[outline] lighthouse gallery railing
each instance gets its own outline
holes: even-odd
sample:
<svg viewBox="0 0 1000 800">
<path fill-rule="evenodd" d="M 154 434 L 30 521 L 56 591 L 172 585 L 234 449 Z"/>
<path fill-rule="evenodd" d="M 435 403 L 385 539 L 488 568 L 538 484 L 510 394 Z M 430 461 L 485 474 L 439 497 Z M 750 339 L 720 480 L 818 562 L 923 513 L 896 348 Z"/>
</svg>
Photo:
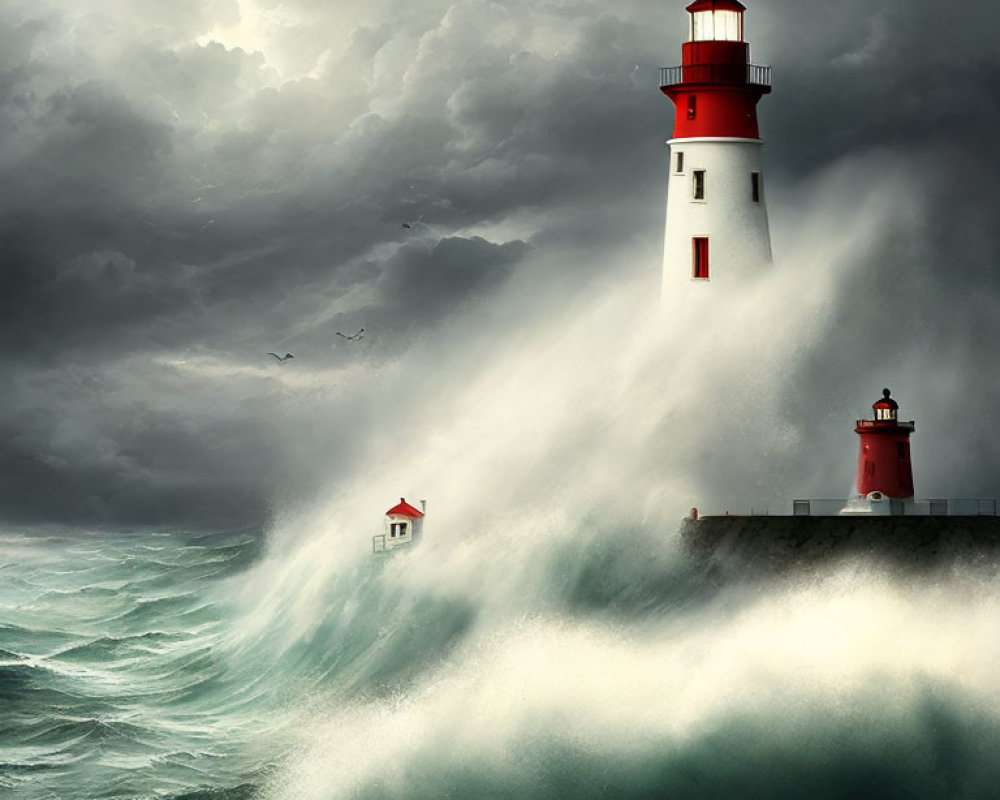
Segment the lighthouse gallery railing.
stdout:
<svg viewBox="0 0 1000 800">
<path fill-rule="evenodd" d="M 700 65 L 677 66 L 660 68 L 660 87 L 677 85 L 685 83 L 714 83 L 743 84 L 771 87 L 771 67 L 751 64 L 745 65 L 706 64 Z"/>
</svg>

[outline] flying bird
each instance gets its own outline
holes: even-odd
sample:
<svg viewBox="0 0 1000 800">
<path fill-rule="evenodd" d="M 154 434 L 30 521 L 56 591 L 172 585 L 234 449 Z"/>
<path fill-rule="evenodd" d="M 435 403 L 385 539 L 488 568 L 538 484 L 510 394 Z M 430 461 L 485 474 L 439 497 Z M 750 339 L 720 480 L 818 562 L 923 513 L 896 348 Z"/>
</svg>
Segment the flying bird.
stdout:
<svg viewBox="0 0 1000 800">
<path fill-rule="evenodd" d="M 405 222 L 403 223 L 402 223 L 401 227 L 405 229 L 410 229 L 412 228 L 411 224 Z"/>
<path fill-rule="evenodd" d="M 363 337 L 365 330 L 364 328 L 360 328 L 358 332 L 352 335 L 347 335 L 339 331 L 335 334 L 343 338 L 348 341 L 358 341 Z"/>
<path fill-rule="evenodd" d="M 276 358 L 279 363 L 282 363 L 287 360 L 294 358 L 294 355 L 290 353 L 287 353 L 283 356 L 279 356 L 277 353 L 270 352 L 266 354 Z"/>
</svg>

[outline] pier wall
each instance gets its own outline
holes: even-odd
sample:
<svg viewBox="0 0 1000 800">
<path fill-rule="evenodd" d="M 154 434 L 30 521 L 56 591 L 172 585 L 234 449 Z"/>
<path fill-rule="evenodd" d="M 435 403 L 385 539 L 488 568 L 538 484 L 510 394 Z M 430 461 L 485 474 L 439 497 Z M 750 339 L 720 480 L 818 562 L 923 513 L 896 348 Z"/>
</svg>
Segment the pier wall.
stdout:
<svg viewBox="0 0 1000 800">
<path fill-rule="evenodd" d="M 996 571 L 1000 560 L 1000 518 L 991 516 L 941 517 L 882 516 L 878 517 L 850 516 L 827 517 L 783 516 L 720 516 L 683 520 L 680 531 L 685 553 L 716 571 L 751 574 L 784 572 L 850 560 L 862 560 L 874 565 L 911 572 L 973 567 Z"/>
</svg>

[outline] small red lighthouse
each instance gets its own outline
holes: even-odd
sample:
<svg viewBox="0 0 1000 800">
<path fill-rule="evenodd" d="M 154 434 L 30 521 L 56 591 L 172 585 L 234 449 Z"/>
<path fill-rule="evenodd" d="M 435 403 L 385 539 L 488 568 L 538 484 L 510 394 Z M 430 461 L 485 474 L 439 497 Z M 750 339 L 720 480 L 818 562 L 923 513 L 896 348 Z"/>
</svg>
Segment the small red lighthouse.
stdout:
<svg viewBox="0 0 1000 800">
<path fill-rule="evenodd" d="M 909 439 L 915 428 L 914 421 L 898 422 L 898 403 L 892 399 L 890 390 L 885 388 L 881 399 L 873 404 L 874 420 L 857 420 L 855 431 L 861 437 L 857 476 L 857 491 L 864 498 L 877 491 L 889 499 L 912 499 L 914 495 Z"/>
<path fill-rule="evenodd" d="M 761 145 L 756 110 L 760 98 L 771 91 L 770 67 L 750 64 L 750 47 L 744 36 L 744 6 L 736 0 L 697 0 L 686 7 L 689 17 L 689 41 L 682 44 L 682 65 L 660 69 L 660 88 L 675 104 L 673 136 L 668 143 L 671 149 L 665 234 L 663 274 L 664 296 L 688 293 L 696 283 L 704 286 L 710 281 L 730 281 L 771 262 L 771 249 L 760 156 Z"/>
</svg>

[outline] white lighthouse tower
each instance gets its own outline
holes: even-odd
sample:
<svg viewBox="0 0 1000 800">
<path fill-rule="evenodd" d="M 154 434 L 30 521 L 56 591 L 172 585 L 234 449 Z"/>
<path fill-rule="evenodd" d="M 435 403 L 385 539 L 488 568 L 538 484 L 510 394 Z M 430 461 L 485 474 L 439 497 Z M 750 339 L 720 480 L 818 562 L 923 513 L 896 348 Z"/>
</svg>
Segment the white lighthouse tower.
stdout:
<svg viewBox="0 0 1000 800">
<path fill-rule="evenodd" d="M 744 6 L 736 0 L 697 0 L 686 7 L 690 18 L 690 40 L 682 45 L 682 66 L 661 68 L 660 88 L 675 104 L 674 136 L 669 140 L 670 158 L 663 269 L 663 297 L 673 297 L 711 282 L 728 283 L 756 273 L 771 262 L 771 248 L 760 155 L 761 146 L 756 111 L 758 100 L 770 91 L 770 68 L 749 63 L 749 44 L 744 40 Z"/>
</svg>

